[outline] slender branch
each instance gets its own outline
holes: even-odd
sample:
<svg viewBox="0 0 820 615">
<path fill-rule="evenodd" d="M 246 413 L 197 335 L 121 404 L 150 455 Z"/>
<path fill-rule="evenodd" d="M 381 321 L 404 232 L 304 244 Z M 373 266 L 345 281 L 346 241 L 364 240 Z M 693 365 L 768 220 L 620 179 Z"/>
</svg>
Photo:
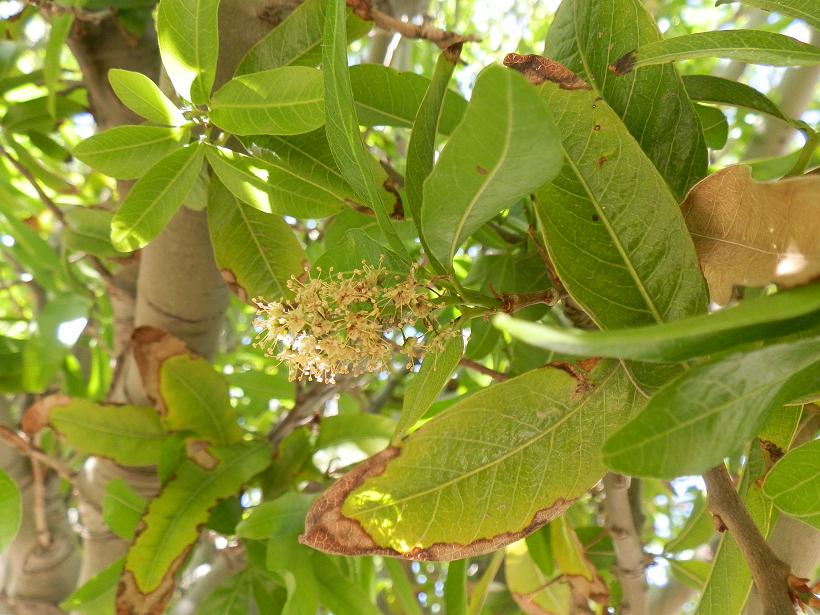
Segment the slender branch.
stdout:
<svg viewBox="0 0 820 615">
<path fill-rule="evenodd" d="M 106 18 L 115 14 L 117 10 L 111 7 L 95 11 L 86 10 L 76 7 L 63 6 L 48 0 L 24 0 L 29 4 L 38 8 L 49 14 L 58 14 L 72 13 L 77 20 L 98 24 Z"/>
<path fill-rule="evenodd" d="M 353 10 L 356 15 L 365 20 L 372 21 L 376 26 L 385 30 L 396 32 L 406 38 L 427 40 L 435 44 L 442 49 L 464 42 L 477 42 L 482 39 L 473 35 L 462 35 L 433 27 L 425 23 L 420 25 L 399 20 L 377 9 L 373 8 L 371 0 L 347 0 L 347 5 Z"/>
<path fill-rule="evenodd" d="M 481 373 L 490 377 L 497 381 L 502 382 L 508 380 L 509 376 L 465 357 L 462 357 L 459 361 L 460 365 L 468 369 Z"/>
<path fill-rule="evenodd" d="M 33 509 L 34 522 L 36 530 L 37 541 L 42 548 L 46 548 L 51 544 L 52 538 L 49 530 L 46 509 L 45 474 L 42 463 L 36 459 L 31 459 L 31 463 L 33 486 Z"/>
<path fill-rule="evenodd" d="M 761 534 L 739 496 L 723 463 L 703 475 L 706 485 L 710 510 L 719 519 L 720 523 L 733 537 L 748 564 L 766 615 L 794 615 L 795 611 L 792 601 L 788 582 L 790 567 L 776 556 Z"/>
<path fill-rule="evenodd" d="M 274 448 L 288 435 L 297 428 L 302 421 L 321 409 L 326 402 L 356 381 L 355 379 L 346 379 L 338 376 L 334 385 L 314 383 L 297 393 L 295 405 L 281 421 L 268 433 L 267 439 Z"/>
<path fill-rule="evenodd" d="M 54 201 L 48 196 L 32 173 L 21 163 L 12 156 L 7 151 L 2 150 L 3 155 L 28 182 L 34 189 L 45 206 L 54 216 L 61 225 L 67 226 L 66 218 L 64 213 Z M 84 257 L 100 275 L 106 282 L 111 282 L 113 278 L 111 273 L 98 257 L 86 253 Z"/>
<path fill-rule="evenodd" d="M 626 615 L 644 615 L 648 612 L 647 605 L 648 594 L 645 576 L 645 558 L 642 544 L 636 529 L 628 491 L 630 482 L 630 478 L 619 474 L 609 473 L 603 479 L 605 495 L 604 506 L 606 514 L 606 526 L 612 539 L 617 562 L 616 573 L 620 581 L 623 594 L 620 612 Z"/>
<path fill-rule="evenodd" d="M 22 454 L 30 458 L 32 462 L 37 461 L 54 470 L 59 476 L 74 484 L 76 477 L 73 472 L 57 460 L 54 459 L 41 449 L 9 427 L 0 425 L 0 442 L 4 443 L 14 448 Z"/>
</svg>

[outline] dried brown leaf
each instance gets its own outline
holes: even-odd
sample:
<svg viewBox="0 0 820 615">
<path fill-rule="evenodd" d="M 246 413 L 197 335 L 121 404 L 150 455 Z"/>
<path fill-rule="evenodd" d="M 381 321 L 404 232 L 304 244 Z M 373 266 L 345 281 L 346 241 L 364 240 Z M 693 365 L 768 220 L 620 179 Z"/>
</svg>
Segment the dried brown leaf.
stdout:
<svg viewBox="0 0 820 615">
<path fill-rule="evenodd" d="M 556 61 L 535 54 L 523 55 L 515 53 L 508 53 L 504 60 L 504 65 L 520 73 L 529 81 L 535 85 L 540 85 L 546 81 L 557 83 L 561 89 L 570 90 L 590 90 L 591 88 L 589 84 L 563 65 Z"/>
<path fill-rule="evenodd" d="M 146 326 L 136 327 L 132 335 L 132 352 L 138 368 L 146 395 L 149 401 L 164 413 L 164 409 L 161 405 L 162 401 L 159 388 L 161 367 L 165 360 L 178 355 L 188 353 L 189 349 L 183 341 L 168 333 L 157 328 Z"/>
<path fill-rule="evenodd" d="M 757 182 L 751 176 L 751 169 L 747 166 L 731 166 L 707 177 L 692 188 L 681 207 L 691 234 L 714 302 L 724 305 L 730 300 L 733 286 L 762 287 L 772 283 L 787 287 L 803 284 L 820 276 L 820 177 L 814 174 L 772 182 Z"/>
<path fill-rule="evenodd" d="M 71 398 L 61 393 L 55 393 L 39 399 L 28 408 L 24 413 L 21 419 L 20 425 L 22 430 L 30 437 L 39 432 L 48 425 L 49 415 L 51 408 L 65 406 L 71 402 Z"/>
</svg>

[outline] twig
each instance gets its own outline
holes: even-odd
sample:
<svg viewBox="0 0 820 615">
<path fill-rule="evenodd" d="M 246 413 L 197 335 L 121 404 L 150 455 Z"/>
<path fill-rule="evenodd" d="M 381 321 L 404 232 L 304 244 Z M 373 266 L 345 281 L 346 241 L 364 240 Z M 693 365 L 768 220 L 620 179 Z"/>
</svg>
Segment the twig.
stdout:
<svg viewBox="0 0 820 615">
<path fill-rule="evenodd" d="M 473 35 L 460 35 L 456 33 L 439 29 L 425 24 L 419 25 L 397 19 L 372 7 L 372 0 L 347 0 L 347 5 L 353 10 L 356 15 L 365 20 L 372 21 L 376 26 L 385 30 L 396 32 L 406 38 L 427 40 L 434 43 L 441 49 L 445 49 L 455 44 L 467 42 L 480 42 L 480 38 Z"/>
<path fill-rule="evenodd" d="M 47 0 L 24 0 L 29 4 L 38 8 L 49 14 L 61 14 L 70 13 L 74 15 L 75 19 L 92 23 L 97 24 L 116 13 L 116 9 L 110 7 L 96 11 L 85 10 L 77 7 L 71 7 L 59 5 L 54 2 Z"/>
<path fill-rule="evenodd" d="M 319 383 L 313 383 L 298 393 L 294 407 L 288 413 L 269 433 L 267 437 L 269 442 L 274 448 L 304 420 L 322 408 L 324 404 L 356 380 L 337 377 L 335 385 L 331 385 Z"/>
<path fill-rule="evenodd" d="M 2 150 L 4 156 L 28 182 L 32 186 L 47 209 L 49 209 L 61 225 L 68 227 L 64 213 L 54 201 L 48 196 L 32 173 L 22 164 L 6 151 Z M 113 278 L 111 273 L 98 257 L 86 253 L 85 257 L 106 282 L 111 282 Z"/>
<path fill-rule="evenodd" d="M 32 458 L 31 463 L 33 486 L 33 512 L 37 538 L 39 545 L 44 548 L 50 545 L 52 540 L 48 525 L 46 510 L 45 475 L 41 462 Z"/>
<path fill-rule="evenodd" d="M 54 470 L 59 476 L 72 483 L 75 483 L 75 474 L 57 460 L 54 459 L 41 449 L 9 427 L 0 425 L 0 441 L 14 448 L 22 454 L 30 458 L 32 462 L 37 461 Z"/>
<path fill-rule="evenodd" d="M 462 357 L 459 361 L 460 365 L 468 369 L 481 373 L 490 377 L 497 381 L 502 382 L 508 380 L 509 376 L 501 372 L 497 371 L 465 357 Z"/>
<path fill-rule="evenodd" d="M 723 463 L 703 475 L 706 485 L 710 510 L 735 540 L 749 567 L 765 613 L 769 615 L 794 615 L 795 611 L 792 601 L 788 581 L 791 568 L 776 556 L 761 534 L 742 502 Z"/>
<path fill-rule="evenodd" d="M 606 526 L 612 539 L 616 558 L 616 573 L 620 581 L 623 594 L 620 612 L 626 615 L 643 615 L 647 613 L 647 601 L 648 595 L 645 577 L 645 557 L 640 538 L 635 527 L 633 511 L 629 499 L 629 477 L 618 474 L 608 473 L 603 480 L 605 495 L 604 505 L 606 516 Z"/>
</svg>

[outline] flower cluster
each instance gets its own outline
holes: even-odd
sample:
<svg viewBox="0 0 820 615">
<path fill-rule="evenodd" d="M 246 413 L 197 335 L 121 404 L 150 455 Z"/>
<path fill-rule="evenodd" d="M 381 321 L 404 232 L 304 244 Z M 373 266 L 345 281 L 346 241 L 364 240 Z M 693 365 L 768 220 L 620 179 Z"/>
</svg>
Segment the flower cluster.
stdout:
<svg viewBox="0 0 820 615">
<path fill-rule="evenodd" d="M 304 282 L 293 277 L 287 284 L 294 297 L 286 302 L 267 303 L 260 299 L 254 300 L 258 308 L 258 322 L 262 329 L 257 345 L 266 349 L 266 354 L 288 364 L 290 380 L 314 380 L 333 383 L 337 375 L 377 372 L 388 367 L 396 344 L 393 340 L 404 336 L 405 328 L 415 327 L 420 320 L 431 326 L 428 318 L 433 308 L 427 288 L 417 280 L 415 267 L 406 275 L 391 273 L 381 265 L 373 266 L 363 262 L 361 268 L 343 274 L 330 271 L 324 276 L 320 269 L 316 278 L 308 274 Z M 409 365 L 423 348 L 414 337 L 409 336 L 400 348 L 408 355 Z"/>
</svg>

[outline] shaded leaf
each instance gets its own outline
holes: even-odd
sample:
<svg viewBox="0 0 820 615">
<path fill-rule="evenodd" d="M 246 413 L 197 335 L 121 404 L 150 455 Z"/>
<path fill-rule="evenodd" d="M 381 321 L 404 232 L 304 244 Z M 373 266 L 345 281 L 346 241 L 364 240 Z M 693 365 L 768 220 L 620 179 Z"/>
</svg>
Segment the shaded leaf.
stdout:
<svg viewBox="0 0 820 615">
<path fill-rule="evenodd" d="M 120 257 L 121 253 L 114 248 L 111 242 L 110 231 L 113 213 L 104 209 L 90 208 L 76 208 L 64 213 L 67 226 L 64 237 L 66 246 L 70 249 L 85 252 L 103 258 L 113 258 Z"/>
<path fill-rule="evenodd" d="M 82 615 L 114 615 L 117 585 L 123 568 L 124 560 L 120 558 L 87 581 L 60 604 L 60 608 L 65 612 L 78 613 Z"/>
<path fill-rule="evenodd" d="M 262 211 L 299 218 L 321 218 L 336 214 L 344 205 L 348 194 L 338 191 L 338 186 L 324 183 L 324 176 L 308 176 L 284 164 L 240 154 L 226 149 L 208 146 L 206 151 L 209 164 L 223 185 L 239 199 Z"/>
<path fill-rule="evenodd" d="M 107 483 L 103 500 L 103 519 L 111 531 L 125 540 L 131 540 L 138 525 L 147 503 L 145 499 L 137 493 L 122 479 L 115 479 Z"/>
<path fill-rule="evenodd" d="M 364 230 L 354 228 L 347 232 L 341 241 L 332 247 L 315 261 L 315 266 L 327 272 L 332 266 L 336 272 L 345 272 L 360 268 L 363 262 L 373 266 L 382 266 L 389 272 L 408 272 L 410 263 L 370 237 Z"/>
<path fill-rule="evenodd" d="M 467 589 L 466 585 L 467 579 L 467 560 L 462 559 L 449 562 L 447 569 L 447 574 L 444 586 L 445 613 L 449 615 L 466 615 L 467 605 Z"/>
<path fill-rule="evenodd" d="M 160 3 L 157 15 L 157 34 L 163 65 L 177 92 L 185 99 L 197 104 L 207 104 L 215 77 L 219 43 L 218 16 L 219 0 L 164 0 Z"/>
<path fill-rule="evenodd" d="M 244 519 L 237 525 L 236 532 L 238 536 L 248 539 L 269 539 L 287 536 L 296 536 L 304 530 L 304 518 L 311 504 L 315 498 L 313 495 L 295 492 L 289 492 L 274 500 L 261 503 L 252 510 L 249 516 Z"/>
<path fill-rule="evenodd" d="M 709 512 L 705 498 L 700 494 L 694 503 L 687 522 L 677 535 L 664 546 L 664 551 L 668 553 L 677 553 L 688 550 L 693 550 L 705 543 L 715 534 L 716 528 L 710 512 Z"/>
<path fill-rule="evenodd" d="M 554 582 L 545 576 L 536 564 L 524 541 L 519 541 L 506 547 L 505 570 L 507 585 L 516 603 L 526 615 L 556 615 L 572 612 L 572 604 L 569 586 L 563 582 Z"/>
<path fill-rule="evenodd" d="M 403 399 L 401 415 L 393 436 L 393 443 L 397 444 L 424 415 L 443 390 L 460 361 L 464 347 L 462 335 L 458 332 L 455 336 L 445 342 L 442 348 L 428 352 L 424 358 L 417 374 L 413 376 L 406 388 Z"/>
<path fill-rule="evenodd" d="M 75 399 L 65 406 L 53 408 L 49 416 L 49 421 L 53 428 L 62 434 L 71 446 L 86 454 L 107 457 L 125 466 L 140 466 L 156 464 L 159 459 L 165 435 L 159 416 L 153 408 L 134 406 L 119 406 L 99 404 L 88 400 Z"/>
<path fill-rule="evenodd" d="M 433 258 L 449 269 L 459 246 L 477 229 L 497 214 L 556 175 L 562 162 L 559 138 L 548 109 L 535 90 L 519 75 L 495 64 L 483 69 L 478 77 L 467 112 L 440 154 L 438 162 L 424 183 L 421 213 L 421 227 Z"/>
<path fill-rule="evenodd" d="M 612 66 L 612 71 L 616 74 L 622 74 L 641 67 L 687 59 L 710 57 L 726 58 L 749 63 L 776 66 L 808 66 L 820 63 L 820 48 L 799 41 L 791 37 L 776 33 L 758 30 L 715 30 L 717 31 L 695 33 L 654 42 L 646 44 L 616 60 Z"/>
<path fill-rule="evenodd" d="M 742 4 L 756 7 L 764 10 L 777 12 L 803 20 L 820 30 L 820 9 L 813 0 L 740 0 Z M 716 6 L 739 1 L 737 0 L 717 0 Z"/>
<path fill-rule="evenodd" d="M 722 351 L 754 341 L 774 338 L 805 330 L 817 324 L 820 317 L 820 284 L 743 301 L 739 305 L 711 313 L 692 316 L 671 322 L 634 328 L 592 332 L 579 329 L 533 323 L 499 314 L 495 319 L 495 324 L 515 337 L 530 344 L 570 355 L 624 358 L 642 361 L 675 362 Z"/>
<path fill-rule="evenodd" d="M 164 125 L 179 126 L 187 122 L 180 110 L 165 95 L 151 79 L 142 73 L 120 69 L 110 69 L 108 75 L 109 82 L 114 92 L 123 104 L 135 113 L 157 124 Z"/>
<path fill-rule="evenodd" d="M 671 559 L 668 560 L 672 577 L 676 581 L 697 591 L 701 591 L 706 583 L 709 576 L 711 566 L 710 562 L 694 560 L 677 560 Z"/>
<path fill-rule="evenodd" d="M 214 124 L 227 131 L 237 135 L 271 134 L 286 135 L 310 132 L 324 124 L 323 80 L 321 72 L 314 68 L 293 66 L 272 69 L 240 76 L 229 81 L 213 94 L 209 117 Z"/>
<path fill-rule="evenodd" d="M 393 592 L 396 597 L 396 601 L 404 615 L 424 615 L 405 571 L 405 569 L 401 562 L 391 558 L 385 558 L 382 563 L 387 570 L 392 583 Z"/>
<path fill-rule="evenodd" d="M 570 0 L 562 3 L 548 32 L 544 55 L 559 62 L 588 82 L 593 89 L 615 112 L 669 185 L 678 200 L 684 196 L 689 187 L 707 173 L 707 151 L 697 117 L 674 66 L 664 65 L 645 68 L 619 79 L 610 74 L 609 65 L 619 56 L 639 46 L 662 40 L 656 21 L 642 0 Z M 601 36 L 602 32 L 617 33 L 617 36 Z M 671 133 L 677 136 L 673 139 L 668 138 Z"/>
<path fill-rule="evenodd" d="M 711 175 L 693 188 L 682 205 L 682 211 L 691 234 L 714 302 L 724 305 L 730 300 L 733 286 L 761 287 L 771 283 L 792 286 L 804 283 L 820 275 L 820 176 L 814 175 L 785 179 L 777 182 L 761 183 L 753 180 L 748 166 L 731 166 Z"/>
<path fill-rule="evenodd" d="M 775 506 L 783 512 L 820 530 L 820 481 L 817 477 L 820 473 L 820 440 L 813 440 L 789 452 L 775 464 L 768 474 L 764 486 L 764 494 L 772 499 Z"/>
<path fill-rule="evenodd" d="M 306 534 L 299 540 L 321 550 L 349 555 L 380 554 L 423 560 L 449 560 L 484 553 L 515 541 L 558 515 L 603 475 L 598 446 L 609 430 L 626 420 L 640 400 L 619 366 L 608 362 L 578 379 L 559 369 L 546 367 L 479 391 L 440 414 L 405 439 L 399 448 L 388 448 L 337 481 L 313 506 L 306 521 Z M 563 463 L 572 458 L 571 472 Z"/>
<path fill-rule="evenodd" d="M 233 290 L 245 301 L 261 296 L 270 301 L 279 300 L 292 294 L 286 284 L 291 277 L 300 275 L 308 258 L 290 226 L 278 215 L 264 213 L 242 202 L 230 193 L 215 176 L 211 181 L 209 189 L 208 223 L 217 266 L 223 271 L 223 276 L 228 278 Z"/>
<path fill-rule="evenodd" d="M 242 431 L 236 423 L 235 411 L 230 404 L 228 394 L 228 387 L 223 377 L 204 359 L 183 354 L 166 359 L 162 365 L 160 379 L 160 389 L 166 412 L 163 420 L 167 428 L 172 431 L 192 431 L 199 436 L 219 445 L 234 444 L 242 438 Z"/>
<path fill-rule="evenodd" d="M 684 75 L 683 80 L 687 92 L 693 100 L 736 106 L 767 114 L 789 123 L 792 123 L 771 100 L 757 90 L 743 83 L 711 75 Z"/>
<path fill-rule="evenodd" d="M 757 350 L 737 353 L 723 359 L 694 367 L 656 393 L 642 412 L 609 439 L 604 448 L 604 461 L 611 469 L 633 475 L 666 478 L 703 473 L 737 451 L 760 431 L 773 409 L 820 387 L 820 338 L 812 338 L 788 344 L 774 345 Z"/>
<path fill-rule="evenodd" d="M 184 461 L 170 480 L 164 485 L 159 495 L 151 501 L 143 518 L 143 522 L 126 557 L 125 567 L 118 591 L 118 608 L 123 604 L 130 604 L 130 608 L 139 608 L 142 604 L 159 600 L 161 604 L 169 598 L 168 587 L 173 587 L 173 577 L 185 561 L 185 557 L 199 535 L 198 527 L 207 521 L 209 512 L 218 500 L 234 495 L 254 476 L 266 468 L 270 461 L 271 451 L 267 444 L 256 442 L 244 442 L 227 447 L 213 447 L 209 451 L 219 463 L 211 472 L 188 460 Z"/>
<path fill-rule="evenodd" d="M 724 114 L 719 109 L 707 105 L 695 104 L 694 107 L 700 119 L 707 147 L 711 149 L 721 149 L 727 144 L 729 128 L 727 119 Z"/>
<path fill-rule="evenodd" d="M 4 471 L 0 470 L 0 510 L 2 510 L 2 515 L 0 515 L 0 553 L 4 552 L 11 544 L 14 540 L 20 528 L 22 517 L 22 501 L 20 491 L 17 485 Z"/>
<path fill-rule="evenodd" d="M 94 169 L 107 175 L 120 179 L 134 179 L 140 177 L 157 162 L 182 146 L 183 140 L 187 138 L 188 131 L 183 129 L 152 126 L 118 126 L 96 134 L 84 140 L 73 149 L 74 156 Z"/>
<path fill-rule="evenodd" d="M 583 546 L 574 529 L 569 523 L 564 515 L 549 524 L 551 547 L 556 566 L 565 576 L 574 599 L 575 603 L 586 604 L 589 599 L 604 605 L 608 600 L 609 594 L 605 584 L 595 568 L 586 556 Z"/>
<path fill-rule="evenodd" d="M 51 115 L 56 117 L 56 102 L 58 95 L 58 89 L 62 67 L 61 58 L 64 46 L 70 33 L 74 20 L 74 16 L 71 12 L 53 14 L 49 20 L 51 27 L 47 42 L 43 64 L 43 80 L 48 92 L 48 108 Z"/>
<path fill-rule="evenodd" d="M 133 186 L 112 219 L 111 236 L 112 242 L 117 249 L 126 252 L 135 250 L 144 246 L 156 237 L 173 217 L 191 190 L 199 176 L 205 150 L 198 142 L 171 154 L 162 159 L 149 169 Z"/>
</svg>

